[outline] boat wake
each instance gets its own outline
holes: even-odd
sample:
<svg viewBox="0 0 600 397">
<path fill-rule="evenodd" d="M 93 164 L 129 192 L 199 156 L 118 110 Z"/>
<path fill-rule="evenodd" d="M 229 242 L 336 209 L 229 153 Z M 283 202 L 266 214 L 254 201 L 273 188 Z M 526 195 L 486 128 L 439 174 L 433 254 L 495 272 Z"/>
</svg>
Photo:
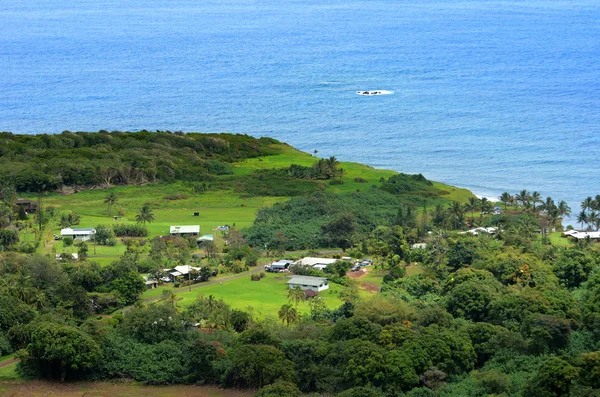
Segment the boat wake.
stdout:
<svg viewBox="0 0 600 397">
<path fill-rule="evenodd" d="M 394 91 L 384 90 L 370 90 L 366 91 L 356 91 L 356 94 L 364 96 L 368 96 L 385 95 L 390 95 L 394 93 Z"/>
</svg>

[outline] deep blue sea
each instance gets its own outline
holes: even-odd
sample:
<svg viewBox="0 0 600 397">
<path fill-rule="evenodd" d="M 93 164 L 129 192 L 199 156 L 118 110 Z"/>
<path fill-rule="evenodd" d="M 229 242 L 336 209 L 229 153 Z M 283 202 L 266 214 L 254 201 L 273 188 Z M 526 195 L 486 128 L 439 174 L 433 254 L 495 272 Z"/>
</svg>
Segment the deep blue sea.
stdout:
<svg viewBox="0 0 600 397">
<path fill-rule="evenodd" d="M 0 5 L 0 130 L 22 133 L 56 133 L 65 130 L 171 130 L 242 133 L 274 137 L 307 151 L 410 173 L 423 173 L 426 177 L 467 188 L 487 196 L 524 188 L 569 201 L 575 211 L 583 197 L 600 193 L 600 0 L 549 1 L 375 0 L 221 0 L 1 0 Z M 393 90 L 395 94 L 369 97 L 356 95 L 355 90 Z"/>
</svg>

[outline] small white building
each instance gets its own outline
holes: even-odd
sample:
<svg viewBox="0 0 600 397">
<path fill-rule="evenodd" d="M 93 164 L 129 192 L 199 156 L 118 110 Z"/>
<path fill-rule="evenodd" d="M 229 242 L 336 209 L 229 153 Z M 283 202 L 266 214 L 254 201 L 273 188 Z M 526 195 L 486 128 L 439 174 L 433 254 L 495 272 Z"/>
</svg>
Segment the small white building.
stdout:
<svg viewBox="0 0 600 397">
<path fill-rule="evenodd" d="M 323 258 L 309 257 L 305 257 L 295 262 L 295 264 L 304 266 L 308 266 L 316 268 L 319 270 L 322 270 L 327 267 L 327 265 L 335 263 L 339 259 Z"/>
<path fill-rule="evenodd" d="M 459 234 L 473 234 L 471 235 L 487 234 L 492 235 L 497 233 L 498 229 L 497 227 L 486 227 L 488 228 L 483 227 L 480 227 L 472 229 L 462 232 L 459 232 Z"/>
<path fill-rule="evenodd" d="M 303 290 L 312 290 L 318 292 L 325 290 L 329 288 L 328 282 L 326 278 L 319 277 L 305 276 L 292 276 L 288 282 L 289 289 L 293 289 L 299 287 Z"/>
<path fill-rule="evenodd" d="M 69 228 L 65 228 L 60 231 L 61 237 L 71 237 L 75 240 L 86 241 L 90 240 L 96 233 L 96 231 L 94 228 L 76 229 Z"/>
<path fill-rule="evenodd" d="M 188 265 L 181 266 L 177 266 L 171 269 L 163 269 L 163 271 L 167 273 L 167 277 L 173 282 L 177 280 L 177 276 L 178 277 L 182 276 L 183 280 L 188 280 L 190 272 L 194 270 L 199 272 L 202 269 L 199 267 L 195 267 Z"/>
<path fill-rule="evenodd" d="M 170 229 L 170 235 L 173 236 L 183 237 L 192 236 L 196 236 L 200 234 L 200 226 L 198 225 L 187 225 L 185 226 L 171 226 Z"/>
<path fill-rule="evenodd" d="M 583 240 L 588 238 L 591 239 L 600 239 L 600 231 L 577 231 L 567 236 L 574 238 L 578 240 Z M 567 235 L 566 231 L 564 234 Z"/>
</svg>

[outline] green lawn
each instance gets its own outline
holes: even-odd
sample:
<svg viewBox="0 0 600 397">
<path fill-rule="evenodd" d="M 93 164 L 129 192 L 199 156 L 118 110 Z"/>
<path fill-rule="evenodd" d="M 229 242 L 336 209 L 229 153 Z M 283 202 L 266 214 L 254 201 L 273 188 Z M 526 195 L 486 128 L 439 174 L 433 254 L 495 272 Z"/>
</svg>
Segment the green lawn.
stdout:
<svg viewBox="0 0 600 397">
<path fill-rule="evenodd" d="M 18 374 L 16 370 L 17 364 L 15 363 L 4 367 L 0 368 L 0 380 L 17 380 L 21 379 L 20 375 Z"/>
<path fill-rule="evenodd" d="M 289 303 L 287 299 L 288 289 L 287 283 L 288 279 L 285 275 L 267 273 L 265 277 L 259 281 L 251 281 L 249 275 L 236 279 L 213 285 L 209 285 L 190 291 L 180 292 L 176 294 L 179 299 L 178 304 L 182 309 L 193 303 L 197 296 L 201 294 L 207 296 L 212 295 L 218 299 L 222 299 L 234 309 L 245 309 L 252 308 L 253 313 L 259 318 L 264 318 L 268 316 L 273 316 L 277 317 L 277 313 L 283 304 Z M 344 288 L 336 284 L 330 283 L 330 288 L 320 293 L 328 307 L 332 309 L 339 307 L 342 303 L 336 294 Z M 308 303 L 302 303 L 297 306 L 300 313 L 309 313 Z M 154 295 L 154 290 L 159 296 L 163 292 L 156 289 L 145 294 L 144 298 Z"/>
<path fill-rule="evenodd" d="M 0 380 L 15 380 L 22 379 L 16 371 L 16 365 L 18 364 L 14 363 L 7 366 L 0 368 Z M 10 360 L 14 358 L 14 354 L 10 354 L 5 356 L 0 357 L 0 363 Z"/>
<path fill-rule="evenodd" d="M 574 245 L 573 241 L 568 238 L 564 237 L 562 237 L 562 232 L 555 232 L 549 234 L 549 238 L 552 245 L 556 246 L 569 247 Z M 540 238 L 541 240 L 541 236 L 540 234 Z"/>
</svg>

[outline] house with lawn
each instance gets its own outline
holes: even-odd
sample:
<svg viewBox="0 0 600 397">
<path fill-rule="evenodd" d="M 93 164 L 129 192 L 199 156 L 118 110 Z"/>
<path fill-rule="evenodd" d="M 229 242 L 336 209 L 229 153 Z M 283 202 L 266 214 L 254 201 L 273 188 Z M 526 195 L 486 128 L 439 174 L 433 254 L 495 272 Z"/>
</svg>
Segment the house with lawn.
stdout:
<svg viewBox="0 0 600 397">
<path fill-rule="evenodd" d="M 303 290 L 311 290 L 316 292 L 320 292 L 329 288 L 328 282 L 326 278 L 319 277 L 305 276 L 292 276 L 288 282 L 289 289 L 293 289 L 297 287 L 301 288 Z"/>
<path fill-rule="evenodd" d="M 96 233 L 96 230 L 93 228 L 85 228 L 79 229 L 65 228 L 60 230 L 60 234 L 61 238 L 70 237 L 74 240 L 87 241 L 91 239 Z"/>
<path fill-rule="evenodd" d="M 200 233 L 200 226 L 198 225 L 188 225 L 184 226 L 171 226 L 170 229 L 170 236 L 177 237 L 181 237 L 198 236 Z"/>
</svg>

